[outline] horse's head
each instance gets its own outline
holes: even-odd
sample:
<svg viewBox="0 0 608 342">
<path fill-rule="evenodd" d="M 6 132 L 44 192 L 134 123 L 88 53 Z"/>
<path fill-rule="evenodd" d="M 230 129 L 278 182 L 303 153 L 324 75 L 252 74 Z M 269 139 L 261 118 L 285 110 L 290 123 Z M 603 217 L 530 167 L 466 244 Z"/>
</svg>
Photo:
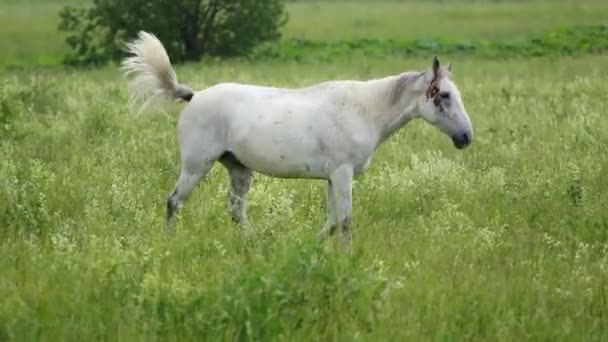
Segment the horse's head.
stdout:
<svg viewBox="0 0 608 342">
<path fill-rule="evenodd" d="M 473 130 L 471 122 L 466 111 L 459 91 L 454 83 L 451 79 L 451 63 L 445 68 L 440 66 L 439 60 L 436 56 L 433 61 L 432 69 L 425 74 L 426 89 L 419 102 L 420 115 L 428 122 L 439 128 L 440 130 L 451 138 L 456 148 L 461 149 L 465 148 L 473 141 Z"/>
</svg>

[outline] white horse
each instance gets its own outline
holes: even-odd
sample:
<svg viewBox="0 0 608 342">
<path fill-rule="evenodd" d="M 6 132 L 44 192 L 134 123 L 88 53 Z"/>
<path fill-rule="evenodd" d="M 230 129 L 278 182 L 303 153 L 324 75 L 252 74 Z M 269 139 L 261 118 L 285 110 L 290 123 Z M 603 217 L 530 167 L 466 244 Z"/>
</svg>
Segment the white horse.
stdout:
<svg viewBox="0 0 608 342">
<path fill-rule="evenodd" d="M 437 127 L 451 138 L 456 149 L 466 148 L 473 140 L 473 130 L 458 89 L 450 78 L 451 63 L 444 69 L 435 56 L 430 71 L 410 72 L 368 81 L 331 81 L 304 88 L 287 89 L 230 83 L 218 84 L 203 90 L 194 92 L 187 86 L 179 84 L 169 58 L 161 42 L 152 34 L 140 31 L 139 38 L 129 43 L 128 51 L 134 55 L 124 60 L 122 65 L 126 75 L 130 77 L 131 101 L 143 103 L 142 108 L 159 99 L 189 102 L 183 110 L 178 121 L 177 133 L 181 152 L 182 169 L 175 190 L 169 197 L 167 205 L 167 229 L 171 230 L 171 218 L 217 160 L 227 168 L 231 179 L 230 202 L 233 220 L 247 231 L 246 201 L 253 171 L 276 177 L 322 179 L 328 181 L 328 220 L 318 237 L 322 241 L 341 227 L 346 248 L 351 249 L 352 179 L 366 170 L 376 149 L 395 132 L 413 119 L 420 117 Z"/>
</svg>

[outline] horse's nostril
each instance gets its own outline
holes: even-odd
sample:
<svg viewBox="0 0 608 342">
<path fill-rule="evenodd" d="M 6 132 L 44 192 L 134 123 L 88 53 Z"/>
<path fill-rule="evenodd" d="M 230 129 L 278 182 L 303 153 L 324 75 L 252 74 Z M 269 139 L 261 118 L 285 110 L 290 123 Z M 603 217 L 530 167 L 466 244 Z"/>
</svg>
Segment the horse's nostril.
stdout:
<svg viewBox="0 0 608 342">
<path fill-rule="evenodd" d="M 454 144 L 458 149 L 462 149 L 468 146 L 471 142 L 471 134 L 469 133 L 461 133 L 463 134 L 459 134 L 452 136 L 452 139 Z"/>
</svg>

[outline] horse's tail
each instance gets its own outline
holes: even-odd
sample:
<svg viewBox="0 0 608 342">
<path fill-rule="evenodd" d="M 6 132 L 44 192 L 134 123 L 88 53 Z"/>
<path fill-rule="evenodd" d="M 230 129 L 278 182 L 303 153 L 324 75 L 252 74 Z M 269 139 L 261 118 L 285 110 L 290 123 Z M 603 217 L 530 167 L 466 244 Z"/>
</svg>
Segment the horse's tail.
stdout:
<svg viewBox="0 0 608 342">
<path fill-rule="evenodd" d="M 174 70 L 172 66 L 168 55 L 162 43 L 152 34 L 142 31 L 140 31 L 137 39 L 132 41 L 127 44 L 127 50 L 132 56 L 123 60 L 122 65 L 122 69 L 126 77 L 132 77 L 129 82 L 130 96 L 130 100 L 131 104 L 141 104 L 140 110 L 145 110 L 151 103 L 163 100 L 181 100 L 189 102 L 195 93 L 187 86 L 179 84 Z"/>
</svg>

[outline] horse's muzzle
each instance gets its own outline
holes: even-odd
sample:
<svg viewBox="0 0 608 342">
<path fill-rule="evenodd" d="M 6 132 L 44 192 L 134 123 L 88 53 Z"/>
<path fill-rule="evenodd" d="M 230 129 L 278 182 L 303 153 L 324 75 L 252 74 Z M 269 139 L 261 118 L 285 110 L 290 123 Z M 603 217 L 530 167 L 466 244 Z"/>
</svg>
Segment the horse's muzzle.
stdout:
<svg viewBox="0 0 608 342">
<path fill-rule="evenodd" d="M 470 133 L 464 133 L 460 134 L 457 134 L 452 136 L 452 140 L 454 145 L 457 149 L 463 149 L 470 145 L 470 144 L 472 140 L 472 134 Z"/>
</svg>

